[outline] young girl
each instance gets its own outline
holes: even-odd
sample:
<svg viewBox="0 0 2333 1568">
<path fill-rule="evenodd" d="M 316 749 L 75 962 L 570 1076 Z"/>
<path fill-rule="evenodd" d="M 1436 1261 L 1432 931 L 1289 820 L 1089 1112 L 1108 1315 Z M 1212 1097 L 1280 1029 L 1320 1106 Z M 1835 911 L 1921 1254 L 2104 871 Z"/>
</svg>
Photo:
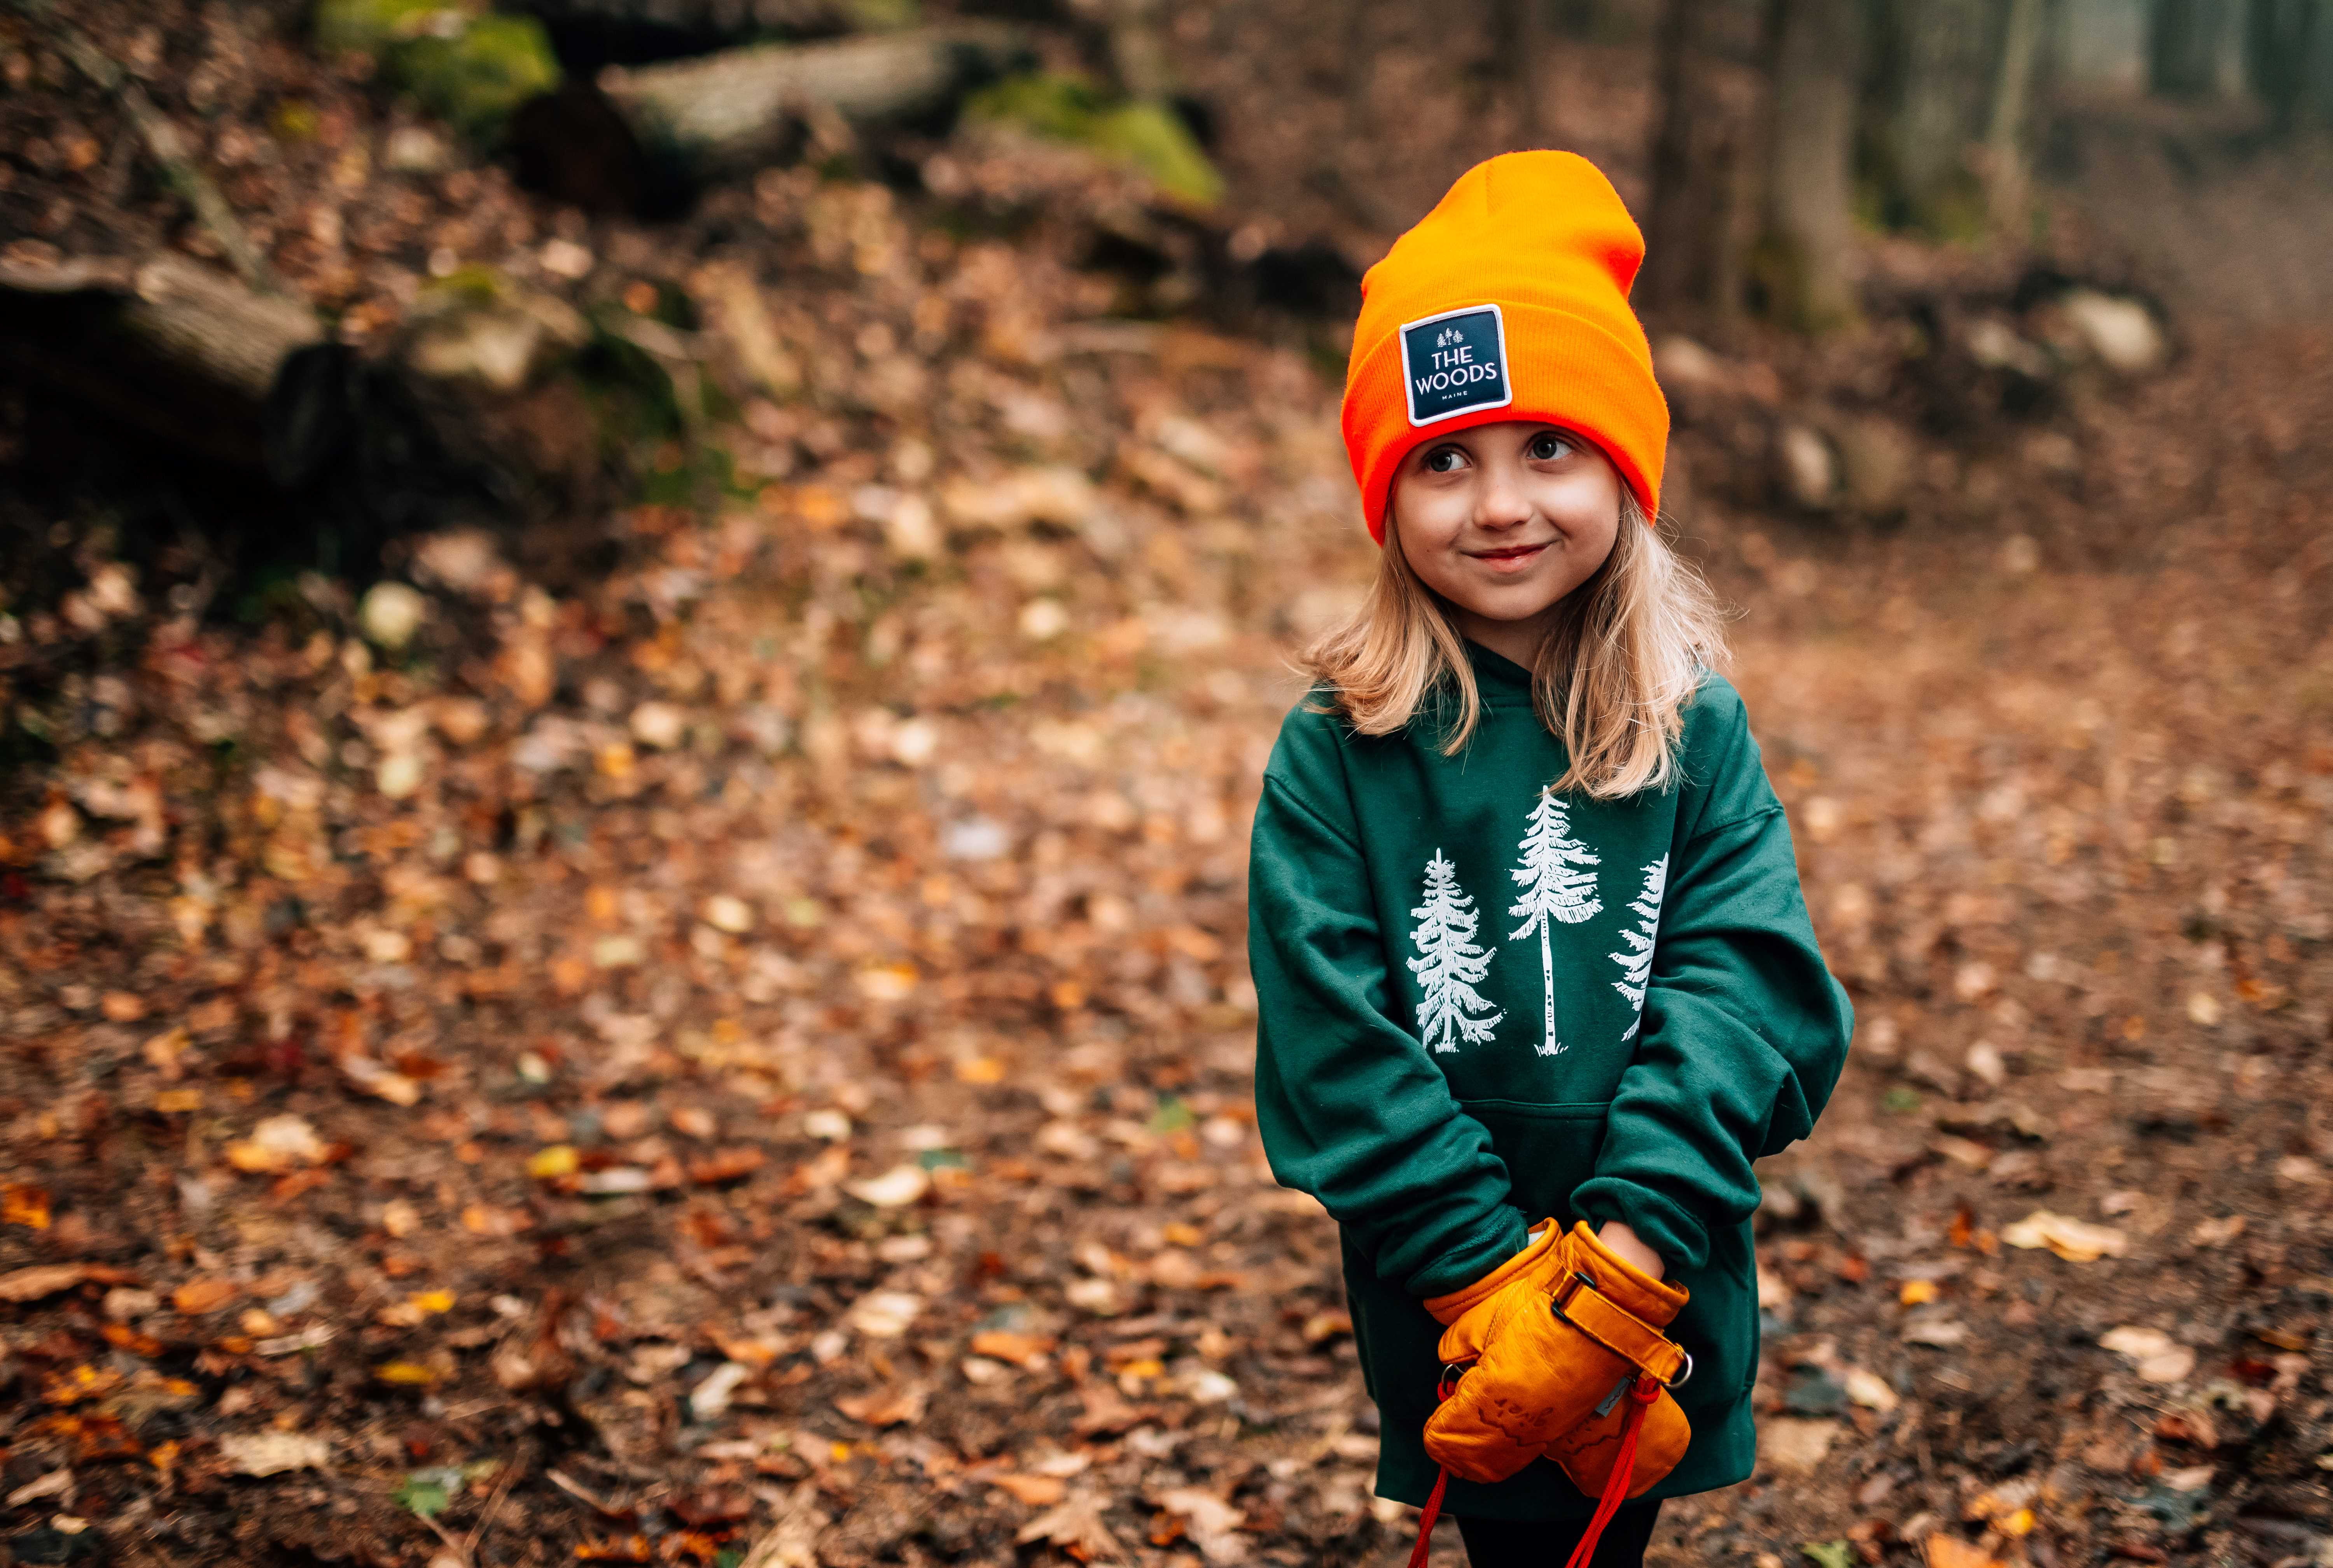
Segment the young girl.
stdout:
<svg viewBox="0 0 2333 1568">
<path fill-rule="evenodd" d="M 1365 607 L 1306 653 L 1315 690 L 1287 716 L 1263 779 L 1252 840 L 1250 954 L 1259 999 L 1258 1123 L 1278 1180 L 1315 1195 L 1338 1221 L 1358 1352 L 1383 1422 L 1378 1492 L 1455 1514 L 1473 1563 L 1640 1563 L 1661 1498 L 1728 1486 L 1752 1474 L 1758 1323 L 1750 1219 L 1760 1195 L 1751 1163 L 1808 1134 L 1844 1062 L 1851 1016 L 1811 934 L 1786 824 L 1734 690 L 1714 672 L 1723 645 L 1709 593 L 1654 529 L 1668 422 L 1643 331 L 1626 301 L 1643 241 L 1608 181 L 1573 154 L 1511 153 L 1474 167 L 1367 275 L 1343 406 L 1343 429 L 1381 567 Z"/>
</svg>

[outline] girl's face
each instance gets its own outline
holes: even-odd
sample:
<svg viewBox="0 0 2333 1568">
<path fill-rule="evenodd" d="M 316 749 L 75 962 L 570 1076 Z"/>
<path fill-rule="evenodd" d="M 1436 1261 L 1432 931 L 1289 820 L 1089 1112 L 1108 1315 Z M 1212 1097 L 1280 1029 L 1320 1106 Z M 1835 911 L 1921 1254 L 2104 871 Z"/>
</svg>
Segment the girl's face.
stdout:
<svg viewBox="0 0 2333 1568">
<path fill-rule="evenodd" d="M 1512 420 L 1474 426 L 1419 444 L 1402 460 L 1392 483 L 1390 508 L 1403 557 L 1418 578 L 1455 607 L 1461 634 L 1519 663 L 1528 664 L 1539 633 L 1534 619 L 1595 574 L 1612 551 L 1619 524 L 1622 483 L 1615 467 L 1593 443 L 1555 425 Z"/>
</svg>

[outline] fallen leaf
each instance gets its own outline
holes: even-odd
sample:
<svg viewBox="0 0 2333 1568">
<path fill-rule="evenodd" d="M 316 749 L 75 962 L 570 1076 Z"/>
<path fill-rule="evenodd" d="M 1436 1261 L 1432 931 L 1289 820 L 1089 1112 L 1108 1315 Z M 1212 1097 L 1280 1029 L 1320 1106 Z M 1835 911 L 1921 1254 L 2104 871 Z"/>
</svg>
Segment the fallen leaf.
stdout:
<svg viewBox="0 0 2333 1568">
<path fill-rule="evenodd" d="M 732 895 L 717 894 L 707 899 L 703 906 L 702 916 L 706 923 L 724 932 L 742 935 L 752 931 L 756 922 L 753 908 L 743 900 Z"/>
<path fill-rule="evenodd" d="M 2127 1236 L 2117 1229 L 2092 1224 L 2039 1208 L 2023 1219 L 2002 1229 L 1999 1238 L 2006 1244 L 2026 1249 L 2047 1248 L 2068 1261 L 2090 1262 L 2106 1256 L 2121 1257 L 2127 1248 Z"/>
<path fill-rule="evenodd" d="M 1042 1541 L 1057 1545 L 1087 1562 L 1101 1558 L 1119 1558 L 1123 1552 L 1101 1515 L 1106 1503 L 1098 1494 L 1080 1493 L 1026 1524 L 1016 1535 L 1015 1542 L 1023 1544 Z"/>
<path fill-rule="evenodd" d="M 872 1338 L 895 1338 L 903 1334 L 923 1310 L 923 1297 L 910 1293 L 877 1290 L 859 1298 L 845 1315 L 846 1324 Z"/>
<path fill-rule="evenodd" d="M 696 1384 L 688 1396 L 691 1413 L 699 1421 L 714 1421 L 727 1410 L 739 1386 L 752 1377 L 754 1368 L 731 1360 L 715 1368 Z"/>
<path fill-rule="evenodd" d="M 2126 1324 L 2099 1336 L 2101 1347 L 2129 1358 L 2143 1381 L 2165 1384 L 2180 1382 L 2193 1372 L 2197 1358 L 2193 1349 L 2176 1343 L 2162 1330 Z"/>
<path fill-rule="evenodd" d="M 1249 1542 L 1237 1532 L 1245 1520 L 1244 1513 L 1201 1487 L 1182 1487 L 1154 1494 L 1152 1500 L 1161 1508 L 1185 1521 L 1189 1537 L 1211 1563 L 1239 1563 L 1247 1559 Z"/>
<path fill-rule="evenodd" d="M 91 1277 L 89 1266 L 80 1264 L 34 1265 L 0 1276 L 0 1301 L 20 1304 L 31 1302 L 74 1287 Z"/>
<path fill-rule="evenodd" d="M 338 1065 L 344 1076 L 360 1090 L 399 1106 L 409 1107 L 418 1103 L 422 1092 L 420 1084 L 405 1074 L 385 1066 L 368 1056 L 354 1054 L 340 1058 Z"/>
<path fill-rule="evenodd" d="M 1339 1336 L 1349 1335 L 1354 1331 L 1349 1314 L 1342 1310 L 1333 1310 L 1315 1314 L 1305 1321 L 1301 1328 L 1301 1336 L 1307 1344 L 1316 1346 Z"/>
<path fill-rule="evenodd" d="M 1851 1368 L 1845 1374 L 1843 1383 L 1849 1399 L 1856 1404 L 1885 1414 L 1898 1407 L 1899 1398 L 1892 1386 L 1877 1374 L 1862 1368 Z"/>
<path fill-rule="evenodd" d="M 1784 1417 L 1763 1422 L 1759 1429 L 1758 1446 L 1760 1460 L 1781 1472 L 1803 1474 L 1811 1473 L 1821 1464 L 1841 1430 L 1839 1422 Z"/>
<path fill-rule="evenodd" d="M 62 1468 L 27 1482 L 9 1492 L 0 1505 L 11 1508 L 16 1508 L 46 1497 L 65 1496 L 73 1489 L 74 1477 L 70 1468 Z"/>
<path fill-rule="evenodd" d="M 2190 1230 L 2188 1238 L 2192 1244 L 2200 1248 L 2220 1246 L 2242 1235 L 2247 1227 L 2247 1218 L 2240 1214 L 2201 1221 Z"/>
<path fill-rule="evenodd" d="M 323 1468 L 329 1458 L 329 1446 L 325 1439 L 312 1435 L 270 1431 L 224 1435 L 217 1441 L 218 1453 L 234 1472 L 258 1477 L 301 1468 Z"/>
<path fill-rule="evenodd" d="M 2004 1568 L 2002 1563 L 1980 1548 L 1939 1531 L 1927 1536 L 1922 1545 L 1926 1568 Z"/>
<path fill-rule="evenodd" d="M 700 1186 L 712 1186 L 736 1180 L 760 1170 L 767 1161 L 766 1151 L 756 1145 L 718 1151 L 704 1159 L 691 1162 L 687 1167 L 688 1180 Z"/>
<path fill-rule="evenodd" d="M 842 1183 L 843 1190 L 878 1209 L 900 1208 L 918 1201 L 932 1188 L 929 1173 L 918 1165 L 902 1164 L 880 1175 Z"/>
<path fill-rule="evenodd" d="M 218 1276 L 209 1276 L 190 1281 L 178 1287 L 171 1295 L 172 1306 L 178 1312 L 189 1315 L 201 1315 L 216 1311 L 235 1299 L 240 1293 L 240 1287 L 232 1281 Z"/>
<path fill-rule="evenodd" d="M 331 1152 L 306 1119 L 288 1114 L 266 1118 L 255 1126 L 250 1139 L 227 1145 L 226 1158 L 235 1169 L 252 1173 L 271 1173 L 283 1171 L 296 1164 L 315 1164 L 323 1162 Z"/>
<path fill-rule="evenodd" d="M 1058 1343 L 1053 1336 L 1035 1335 L 999 1330 L 977 1332 L 972 1338 L 970 1348 L 974 1353 L 1032 1370 Z"/>
<path fill-rule="evenodd" d="M 1965 1343 L 1969 1330 L 1964 1323 L 1951 1319 L 1929 1318 L 1906 1324 L 1899 1335 L 1906 1343 L 1940 1348 L 1951 1348 Z"/>
<path fill-rule="evenodd" d="M 1023 1505 L 1032 1507 L 1048 1507 L 1061 1501 L 1066 1492 L 1066 1481 L 1052 1477 L 1004 1473 L 988 1477 L 990 1483 L 1005 1491 Z"/>
<path fill-rule="evenodd" d="M 860 1395 L 836 1398 L 834 1407 L 853 1420 L 876 1428 L 919 1422 L 923 1418 L 928 1395 L 927 1391 L 919 1388 L 906 1390 L 881 1390 Z"/>
<path fill-rule="evenodd" d="M 1064 1288 L 1063 1296 L 1070 1304 L 1097 1316 L 1114 1316 L 1124 1308 L 1115 1284 L 1109 1279 L 1088 1276 L 1070 1281 Z"/>
<path fill-rule="evenodd" d="M 46 1230 L 52 1223 L 51 1198 L 46 1190 L 37 1186 L 10 1182 L 0 1188 L 0 1222 L 23 1226 L 38 1230 Z"/>
<path fill-rule="evenodd" d="M 109 1322 L 101 1326 L 100 1333 L 107 1343 L 130 1353 L 149 1358 L 161 1355 L 167 1348 L 158 1337 L 136 1329 L 125 1323 Z"/>
</svg>

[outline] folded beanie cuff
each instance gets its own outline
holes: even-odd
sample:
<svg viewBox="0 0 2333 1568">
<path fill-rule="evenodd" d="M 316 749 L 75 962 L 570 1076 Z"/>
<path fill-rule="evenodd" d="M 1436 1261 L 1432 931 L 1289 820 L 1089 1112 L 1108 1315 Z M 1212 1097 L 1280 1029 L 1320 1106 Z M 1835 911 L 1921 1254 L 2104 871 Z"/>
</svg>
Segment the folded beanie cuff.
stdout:
<svg viewBox="0 0 2333 1568">
<path fill-rule="evenodd" d="M 1386 331 L 1353 368 L 1342 418 L 1370 535 L 1382 546 L 1391 483 L 1402 459 L 1426 442 L 1481 425 L 1513 421 L 1547 422 L 1594 440 L 1637 498 L 1648 523 L 1656 517 L 1669 421 L 1666 402 L 1642 348 L 1629 344 L 1604 323 L 1577 311 L 1526 301 L 1500 301 L 1506 329 L 1511 397 L 1507 403 L 1420 425 L 1411 424 L 1401 382 L 1401 327 Z M 1492 301 L 1462 301 L 1456 308 Z"/>
</svg>

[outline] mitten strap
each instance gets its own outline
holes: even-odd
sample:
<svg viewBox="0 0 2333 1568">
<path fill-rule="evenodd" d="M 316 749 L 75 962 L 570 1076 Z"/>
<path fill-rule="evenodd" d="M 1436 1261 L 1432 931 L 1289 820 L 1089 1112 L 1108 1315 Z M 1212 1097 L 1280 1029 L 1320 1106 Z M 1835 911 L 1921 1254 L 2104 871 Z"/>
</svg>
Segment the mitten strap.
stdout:
<svg viewBox="0 0 2333 1568">
<path fill-rule="evenodd" d="M 1560 1281 L 1550 1301 L 1553 1312 L 1610 1351 L 1630 1362 L 1664 1386 L 1675 1382 L 1689 1370 L 1690 1359 L 1686 1353 L 1661 1332 L 1608 1299 L 1588 1275 L 1575 1271 Z"/>
</svg>

